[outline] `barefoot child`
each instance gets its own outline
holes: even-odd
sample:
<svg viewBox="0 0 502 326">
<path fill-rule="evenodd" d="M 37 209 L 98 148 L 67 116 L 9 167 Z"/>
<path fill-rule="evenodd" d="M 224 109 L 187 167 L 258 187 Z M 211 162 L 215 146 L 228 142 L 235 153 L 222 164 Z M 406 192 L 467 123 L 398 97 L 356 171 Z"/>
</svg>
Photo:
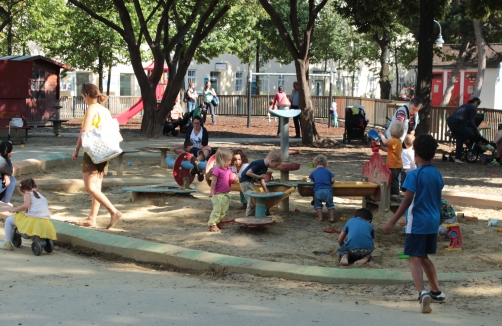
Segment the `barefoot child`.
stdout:
<svg viewBox="0 0 502 326">
<path fill-rule="evenodd" d="M 247 156 L 246 156 L 242 150 L 234 150 L 233 152 L 232 167 L 232 172 L 236 174 L 239 179 L 242 175 L 242 173 L 246 168 L 249 165 Z M 244 195 L 241 190 L 240 195 L 240 201 L 242 205 L 242 206 L 238 209 L 243 210 L 247 208 L 247 203 L 246 199 Z"/>
<path fill-rule="evenodd" d="M 20 206 L 10 209 L 9 212 L 17 214 L 9 216 L 5 222 L 5 242 L 0 244 L 0 249 L 9 250 L 13 250 L 12 238 L 14 227 L 17 227 L 20 233 L 24 233 L 30 236 L 38 236 L 43 239 L 47 239 L 56 240 L 56 232 L 50 220 L 50 215 L 47 201 L 41 194 L 36 191 L 37 186 L 35 182 L 32 178 L 28 178 L 21 181 L 20 185 L 20 189 L 24 196 L 24 203 Z"/>
<path fill-rule="evenodd" d="M 317 155 L 313 161 L 315 168 L 312 172 L 309 177 L 314 183 L 314 208 L 317 212 L 317 216 L 316 220 L 322 223 L 322 203 L 325 202 L 326 203 L 326 207 L 329 212 L 329 222 L 334 223 L 334 211 L 335 207 L 333 203 L 333 197 L 332 186 L 335 181 L 334 174 L 326 168 L 327 164 L 327 160 L 326 156 L 322 155 Z"/>
<path fill-rule="evenodd" d="M 418 168 L 408 174 L 403 187 L 405 191 L 404 199 L 395 214 L 385 226 L 383 232 L 389 235 L 394 225 L 407 210 L 406 240 L 404 246 L 404 254 L 409 255 L 410 269 L 414 282 L 419 294 L 419 301 L 422 313 L 430 313 L 432 310 L 430 306 L 432 301 L 437 302 L 445 302 L 445 296 L 440 289 L 434 265 L 428 255 L 436 253 L 439 221 L 440 221 L 441 192 L 444 185 L 441 174 L 431 163 L 438 145 L 436 140 L 431 135 L 421 135 L 414 140 L 415 160 Z M 423 276 L 424 271 L 430 284 L 431 291 L 425 291 Z"/>
<path fill-rule="evenodd" d="M 283 160 L 282 152 L 278 149 L 273 149 L 275 150 L 270 151 L 265 159 L 261 160 L 257 160 L 252 162 L 244 169 L 240 178 L 240 183 L 241 191 L 245 194 L 249 190 L 254 190 L 254 181 L 259 179 L 265 193 L 269 191 L 266 186 L 265 179 L 266 173 L 269 167 L 273 169 L 277 168 L 281 164 Z M 255 215 L 255 205 L 250 197 L 246 196 L 247 203 L 246 217 L 253 216 Z"/>
<path fill-rule="evenodd" d="M 356 211 L 355 217 L 348 220 L 342 230 L 338 238 L 339 248 L 337 252 L 340 258 L 340 265 L 345 266 L 353 262 L 356 264 L 364 264 L 370 261 L 372 252 L 374 248 L 374 243 L 373 239 L 375 238 L 373 226 L 371 224 L 373 215 L 370 210 L 365 208 L 362 208 Z M 344 243 L 345 237 L 347 239 Z"/>
<path fill-rule="evenodd" d="M 230 175 L 232 171 L 230 167 L 233 155 L 232 150 L 221 148 L 216 151 L 216 163 L 212 173 L 211 189 L 209 196 L 213 204 L 213 208 L 208 223 L 208 227 L 209 231 L 214 232 L 218 231 L 221 229 L 227 229 L 227 226 L 222 222 L 228 210 L 230 201 Z"/>
<path fill-rule="evenodd" d="M 391 185 L 391 199 L 397 199 L 400 193 L 399 186 L 399 177 L 403 167 L 403 163 L 401 158 L 402 148 L 402 143 L 400 138 L 404 132 L 404 128 L 402 124 L 396 123 L 391 126 L 390 133 L 393 139 L 387 139 L 384 134 L 385 133 L 380 132 L 379 135 L 382 141 L 385 146 L 380 149 L 387 152 L 387 158 L 386 163 L 392 174 Z"/>
</svg>

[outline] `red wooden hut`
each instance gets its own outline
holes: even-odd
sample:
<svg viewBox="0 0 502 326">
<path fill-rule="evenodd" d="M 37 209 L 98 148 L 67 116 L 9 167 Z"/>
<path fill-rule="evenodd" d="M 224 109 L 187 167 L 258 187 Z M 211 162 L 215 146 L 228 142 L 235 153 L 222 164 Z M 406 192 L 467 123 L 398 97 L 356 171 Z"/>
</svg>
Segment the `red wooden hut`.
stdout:
<svg viewBox="0 0 502 326">
<path fill-rule="evenodd" d="M 44 125 L 48 119 L 55 119 L 55 101 L 60 99 L 60 68 L 71 69 L 66 65 L 38 55 L 39 56 L 8 56 L 0 57 L 0 127 L 7 126 L 11 117 L 15 114 L 16 115 L 25 117 L 29 125 Z"/>
</svg>

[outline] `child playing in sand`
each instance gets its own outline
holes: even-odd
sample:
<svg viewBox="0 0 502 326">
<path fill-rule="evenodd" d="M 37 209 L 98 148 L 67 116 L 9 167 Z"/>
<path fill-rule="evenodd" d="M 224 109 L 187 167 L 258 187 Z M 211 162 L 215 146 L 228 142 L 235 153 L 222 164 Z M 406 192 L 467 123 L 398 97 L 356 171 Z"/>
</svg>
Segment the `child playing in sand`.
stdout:
<svg viewBox="0 0 502 326">
<path fill-rule="evenodd" d="M 399 185 L 399 177 L 403 167 L 403 163 L 401 158 L 402 148 L 402 143 L 400 138 L 404 132 L 404 128 L 402 124 L 397 123 L 393 125 L 392 124 L 390 132 L 392 139 L 387 139 L 382 131 L 378 133 L 382 141 L 382 143 L 386 146 L 381 148 L 382 150 L 387 152 L 387 159 L 386 163 L 392 174 L 391 185 L 391 199 L 396 200 L 399 196 L 400 192 Z"/>
<path fill-rule="evenodd" d="M 401 157 L 403 164 L 403 169 L 400 175 L 400 186 L 402 187 L 408 173 L 416 168 L 415 161 L 414 156 L 415 158 L 415 153 L 413 147 L 413 142 L 415 138 L 412 134 L 406 134 L 404 141 L 405 148 L 402 152 Z"/>
<path fill-rule="evenodd" d="M 371 225 L 373 215 L 369 209 L 362 208 L 356 211 L 355 217 L 348 220 L 342 230 L 338 238 L 339 248 L 337 252 L 340 258 L 340 265 L 345 266 L 352 262 L 355 264 L 364 264 L 371 261 L 371 254 L 374 248 L 374 243 L 373 239 L 375 238 L 373 226 Z"/>
<path fill-rule="evenodd" d="M 0 249 L 9 250 L 13 250 L 12 238 L 14 227 L 17 227 L 20 233 L 26 234 L 29 236 L 38 236 L 43 239 L 56 240 L 56 232 L 50 220 L 50 215 L 47 201 L 41 194 L 36 191 L 37 186 L 35 182 L 32 178 L 28 178 L 21 181 L 20 186 L 20 190 L 24 195 L 24 203 L 20 206 L 10 209 L 9 212 L 17 214 L 9 216 L 5 221 L 5 242 L 0 243 Z"/>
<path fill-rule="evenodd" d="M 246 191 L 254 190 L 254 181 L 259 180 L 265 192 L 268 192 L 265 181 L 266 171 L 267 173 L 268 168 L 276 169 L 281 163 L 282 165 L 283 157 L 282 153 L 279 149 L 275 149 L 270 151 L 265 159 L 253 161 L 244 169 L 241 176 L 239 180 L 240 182 L 241 191 L 246 194 Z M 250 197 L 246 196 L 247 206 L 246 213 L 246 217 L 255 215 L 255 205 Z"/>
<path fill-rule="evenodd" d="M 334 174 L 330 170 L 326 169 L 327 163 L 327 159 L 325 155 L 317 155 L 313 161 L 315 168 L 312 172 L 309 177 L 314 183 L 314 208 L 317 213 L 316 221 L 322 222 L 322 203 L 325 202 L 327 210 L 329 211 L 329 222 L 334 223 L 334 210 L 332 186 L 335 181 Z"/>
<path fill-rule="evenodd" d="M 436 140 L 431 135 L 421 135 L 414 140 L 415 160 L 418 168 L 409 173 L 403 186 L 405 193 L 404 199 L 395 214 L 385 226 L 383 232 L 389 235 L 394 225 L 407 210 L 406 240 L 404 246 L 404 254 L 409 255 L 410 269 L 416 287 L 419 293 L 419 299 L 422 313 L 431 313 L 431 302 L 445 302 L 445 296 L 440 289 L 434 265 L 428 255 L 436 253 L 438 230 L 440 220 L 441 192 L 444 185 L 441 174 L 431 163 L 438 145 Z M 425 289 L 423 279 L 424 271 L 427 276 L 431 289 L 428 293 Z"/>
<path fill-rule="evenodd" d="M 228 210 L 230 201 L 230 175 L 232 171 L 230 167 L 233 155 L 232 150 L 221 148 L 216 151 L 216 163 L 212 173 L 211 189 L 209 195 L 213 204 L 213 208 L 208 223 L 208 227 L 209 231 L 214 232 L 218 231 L 221 229 L 227 229 L 227 226 L 222 222 Z"/>
<path fill-rule="evenodd" d="M 247 156 L 246 156 L 242 150 L 234 150 L 233 152 L 232 167 L 232 172 L 236 174 L 239 180 L 242 174 L 242 173 L 246 168 L 249 165 Z M 242 206 L 238 209 L 243 210 L 247 208 L 247 203 L 246 199 L 244 195 L 241 190 L 240 195 L 240 201 L 242 205 Z"/>
</svg>

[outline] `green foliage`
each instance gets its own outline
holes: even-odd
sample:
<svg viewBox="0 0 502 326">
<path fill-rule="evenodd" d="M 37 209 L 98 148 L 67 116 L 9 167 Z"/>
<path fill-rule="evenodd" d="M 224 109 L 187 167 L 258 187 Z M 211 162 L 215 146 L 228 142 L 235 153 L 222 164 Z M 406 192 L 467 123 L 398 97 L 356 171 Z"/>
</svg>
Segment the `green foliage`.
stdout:
<svg viewBox="0 0 502 326">
<path fill-rule="evenodd" d="M 498 14 L 502 13 L 502 1 L 498 0 L 471 0 L 468 4 L 466 13 L 469 17 L 473 19 L 477 19 L 481 21 L 485 21 L 490 15 L 494 14 Z"/>
</svg>

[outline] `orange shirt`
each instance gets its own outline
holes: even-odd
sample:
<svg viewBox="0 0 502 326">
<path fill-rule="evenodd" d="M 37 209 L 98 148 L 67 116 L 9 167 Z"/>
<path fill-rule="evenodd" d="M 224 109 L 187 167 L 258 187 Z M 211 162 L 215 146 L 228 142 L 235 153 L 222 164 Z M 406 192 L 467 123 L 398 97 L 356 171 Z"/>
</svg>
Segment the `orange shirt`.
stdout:
<svg viewBox="0 0 502 326">
<path fill-rule="evenodd" d="M 388 149 L 387 154 L 387 161 L 386 163 L 389 168 L 401 168 L 403 167 L 402 158 L 401 160 L 402 147 L 402 143 L 400 139 L 398 137 L 397 139 L 393 138 L 387 140 L 387 145 L 386 145 Z"/>
</svg>

